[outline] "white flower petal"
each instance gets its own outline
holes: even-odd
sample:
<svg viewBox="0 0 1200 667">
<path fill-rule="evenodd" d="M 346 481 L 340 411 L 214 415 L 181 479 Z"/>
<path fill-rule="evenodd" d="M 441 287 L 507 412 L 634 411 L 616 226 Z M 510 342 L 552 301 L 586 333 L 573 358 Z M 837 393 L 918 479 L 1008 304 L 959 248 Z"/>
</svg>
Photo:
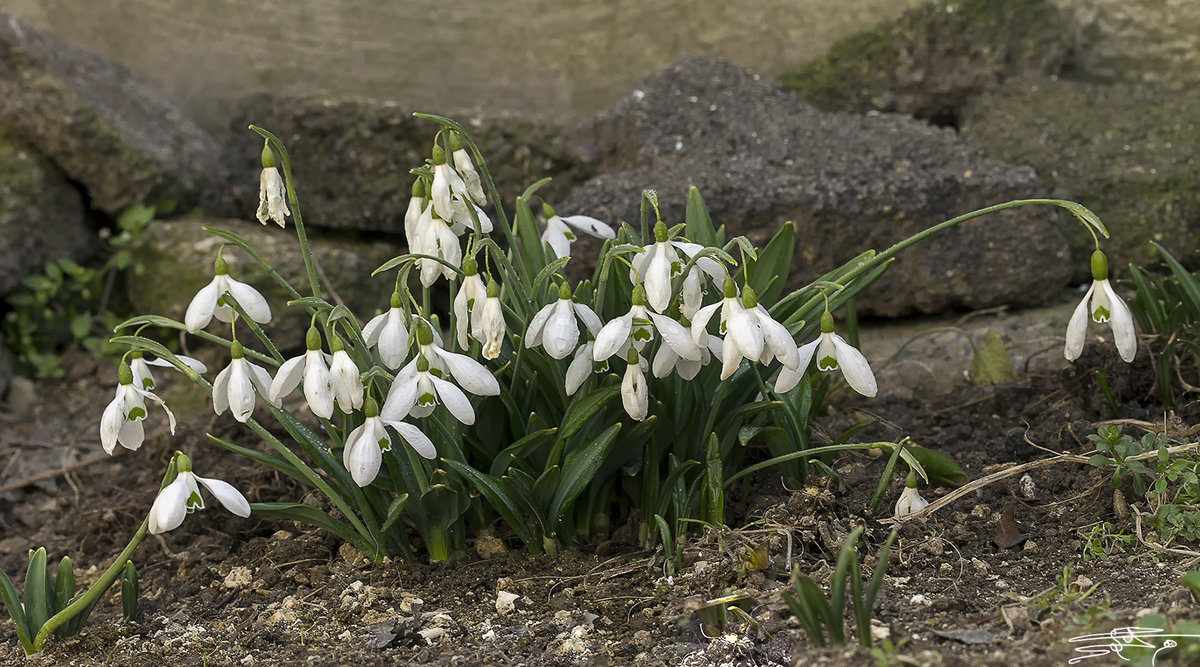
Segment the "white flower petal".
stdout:
<svg viewBox="0 0 1200 667">
<path fill-rule="evenodd" d="M 705 346 L 708 337 L 707 330 L 707 326 L 709 321 L 719 308 L 723 305 L 721 301 L 701 308 L 695 315 L 692 321 L 691 333 L 693 342 L 699 347 Z"/>
<path fill-rule="evenodd" d="M 475 414 L 470 402 L 462 390 L 455 385 L 430 374 L 429 378 L 436 389 L 438 397 L 442 403 L 453 416 L 465 425 L 472 425 L 475 420 Z"/>
<path fill-rule="evenodd" d="M 604 361 L 621 349 L 626 346 L 629 341 L 632 325 L 633 315 L 630 313 L 611 320 L 602 327 L 595 338 L 592 355 L 595 361 Z"/>
<path fill-rule="evenodd" d="M 596 336 L 602 327 L 602 322 L 598 316 L 588 305 L 572 301 L 571 305 L 575 312 L 575 314 L 584 324 L 588 331 L 592 333 L 593 337 Z"/>
<path fill-rule="evenodd" d="M 565 378 L 565 389 L 568 396 L 573 395 L 592 373 L 593 367 L 593 343 L 589 341 L 577 350 L 568 368 Z"/>
<path fill-rule="evenodd" d="M 431 440 L 421 431 L 415 426 L 404 422 L 392 421 L 385 421 L 385 423 L 395 429 L 400 435 L 418 454 L 427 459 L 436 459 L 436 450 Z"/>
<path fill-rule="evenodd" d="M 615 238 L 615 232 L 611 226 L 599 220 L 589 216 L 583 215 L 570 216 L 560 217 L 561 220 L 577 230 L 585 233 L 597 238 L 607 239 L 611 239 Z"/>
<path fill-rule="evenodd" d="M 343 463 L 357 485 L 361 487 L 367 487 L 377 477 L 382 461 L 382 453 L 375 425 L 380 418 L 370 418 L 351 433 L 347 439 L 343 454 Z"/>
<path fill-rule="evenodd" d="M 219 296 L 218 289 L 218 280 L 215 276 L 213 281 L 198 291 L 189 304 L 185 316 L 185 327 L 189 333 L 194 333 L 203 328 L 210 322 L 214 314 Z"/>
<path fill-rule="evenodd" d="M 228 379 L 228 405 L 237 421 L 244 423 L 251 417 L 256 401 L 256 394 L 254 384 L 249 375 L 250 371 L 248 362 L 243 359 L 234 359 L 229 367 L 230 373 Z"/>
<path fill-rule="evenodd" d="M 187 513 L 187 498 L 191 494 L 185 478 L 182 474 L 160 491 L 151 508 L 148 519 L 148 528 L 150 533 L 158 534 L 175 529 L 181 524 Z"/>
<path fill-rule="evenodd" d="M 579 337 L 579 331 L 570 300 L 560 299 L 556 304 L 554 309 L 542 332 L 542 342 L 545 349 L 550 356 L 556 359 L 563 359 L 576 349 Z"/>
<path fill-rule="evenodd" d="M 244 518 L 250 515 L 251 509 L 247 500 L 236 488 L 222 480 L 211 478 L 206 478 L 196 475 L 195 479 L 209 491 L 227 510 L 236 515 Z"/>
<path fill-rule="evenodd" d="M 1084 344 L 1088 319 L 1090 318 L 1089 307 L 1092 295 L 1096 287 L 1095 281 L 1073 312 L 1067 327 L 1065 338 L 1064 356 L 1069 361 L 1074 361 L 1081 355 Z"/>
<path fill-rule="evenodd" d="M 526 332 L 525 343 L 525 348 L 531 348 L 541 344 L 543 332 L 545 326 L 554 311 L 557 301 L 541 308 L 530 321 Z"/>
<path fill-rule="evenodd" d="M 229 278 L 228 283 L 228 289 L 232 296 L 252 320 L 259 323 L 268 323 L 271 319 L 271 311 L 268 303 L 262 294 L 248 284 Z"/>
<path fill-rule="evenodd" d="M 284 396 L 288 395 L 298 387 L 304 376 L 305 366 L 305 356 L 298 356 L 285 361 L 280 367 L 269 388 L 268 399 L 276 404 Z"/>
<path fill-rule="evenodd" d="M 662 312 L 670 306 L 671 286 L 671 259 L 666 251 L 659 249 L 654 255 L 646 268 L 643 284 L 645 288 L 649 304 L 658 312 Z"/>
<path fill-rule="evenodd" d="M 306 400 L 311 410 L 316 416 L 327 419 L 332 417 L 334 406 L 333 390 L 331 376 L 319 350 L 310 350 L 305 355 L 306 359 L 304 375 L 303 387 Z"/>
<path fill-rule="evenodd" d="M 498 396 L 500 392 L 499 382 L 487 368 L 477 361 L 465 355 L 449 352 L 436 347 L 436 353 L 446 366 L 450 374 L 461 387 L 473 394 L 480 396 Z"/>
<path fill-rule="evenodd" d="M 115 448 L 124 419 L 124 412 L 123 401 L 118 397 L 108 404 L 103 413 L 100 423 L 100 436 L 102 445 L 106 453 L 111 455 Z"/>
<path fill-rule="evenodd" d="M 684 359 L 698 362 L 701 358 L 701 352 L 699 347 L 693 340 L 688 330 L 680 323 L 668 317 L 655 313 L 648 313 L 650 318 L 663 341 L 674 350 L 675 354 Z"/>
<path fill-rule="evenodd" d="M 228 408 L 228 384 L 231 368 L 232 367 L 228 366 L 219 372 L 214 381 L 212 387 L 212 397 L 215 414 L 220 415 Z"/>
<path fill-rule="evenodd" d="M 839 368 L 850 386 L 861 395 L 868 397 L 874 397 L 877 393 L 876 381 L 865 357 L 860 351 L 847 343 L 838 335 L 832 333 L 832 338 L 835 349 L 835 353 Z"/>
<path fill-rule="evenodd" d="M 1113 332 L 1114 342 L 1122 359 L 1128 363 L 1133 361 L 1136 355 L 1137 343 L 1133 318 L 1129 308 L 1125 303 L 1114 291 L 1108 281 L 1104 280 L 1100 286 L 1107 294 L 1110 302 L 1111 314 L 1109 323 Z"/>
<path fill-rule="evenodd" d="M 785 327 L 773 318 L 760 304 L 753 312 L 757 315 L 759 324 L 763 335 L 765 347 L 787 367 L 795 369 L 799 363 L 800 359 L 798 348 L 794 340 Z"/>
</svg>

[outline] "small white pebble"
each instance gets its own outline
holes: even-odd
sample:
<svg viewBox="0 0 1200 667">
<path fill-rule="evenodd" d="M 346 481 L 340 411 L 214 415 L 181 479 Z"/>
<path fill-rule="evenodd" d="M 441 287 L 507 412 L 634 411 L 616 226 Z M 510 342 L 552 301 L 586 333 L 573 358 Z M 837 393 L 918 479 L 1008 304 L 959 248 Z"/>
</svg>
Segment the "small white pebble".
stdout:
<svg viewBox="0 0 1200 667">
<path fill-rule="evenodd" d="M 495 606 L 498 613 L 505 614 L 512 612 L 515 608 L 515 602 L 520 596 L 516 594 L 504 591 L 498 591 Z"/>
</svg>

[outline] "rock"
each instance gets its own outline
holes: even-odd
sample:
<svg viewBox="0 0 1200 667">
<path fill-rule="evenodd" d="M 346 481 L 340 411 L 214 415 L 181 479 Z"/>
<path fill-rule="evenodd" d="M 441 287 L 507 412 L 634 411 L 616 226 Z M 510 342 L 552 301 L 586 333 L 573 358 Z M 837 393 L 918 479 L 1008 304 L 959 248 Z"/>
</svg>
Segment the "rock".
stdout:
<svg viewBox="0 0 1200 667">
<path fill-rule="evenodd" d="M 1156 240 L 1192 269 L 1200 266 L 1193 251 L 1200 236 L 1200 198 L 1195 189 L 1196 156 L 1200 151 L 1200 92 L 1176 91 L 1150 84 L 1102 84 L 1040 79 L 1015 79 L 981 96 L 964 110 L 960 136 L 992 157 L 1035 167 L 1048 193 L 1078 201 L 1096 213 L 1111 231 L 1112 239 L 1102 243 L 1118 278 L 1129 277 L 1122 268 L 1129 263 L 1158 265 L 1160 256 L 1147 242 Z M 1062 217 L 1074 257 L 1087 257 L 1091 251 L 1091 237 L 1078 231 L 1074 218 Z M 1090 279 L 1086 261 L 1074 267 L 1074 279 L 1082 283 Z"/>
<path fill-rule="evenodd" d="M 292 230 L 233 220 L 184 219 L 175 221 L 157 221 L 148 226 L 135 252 L 134 262 L 144 265 L 145 274 L 128 282 L 129 297 L 136 313 L 165 315 L 181 321 L 188 305 L 197 291 L 212 280 L 214 259 L 223 239 L 202 230 L 205 225 L 235 232 L 247 241 L 285 278 L 302 294 L 308 294 L 308 279 Z M 401 253 L 398 248 L 387 243 L 328 238 L 310 235 L 310 242 L 317 264 L 337 293 L 359 317 L 365 319 L 386 308 L 394 283 L 394 272 L 371 279 L 370 273 L 389 258 Z M 223 252 L 231 277 L 251 285 L 263 293 L 272 309 L 272 321 L 263 327 L 281 351 L 303 349 L 304 334 L 310 323 L 310 316 L 301 308 L 284 306 L 291 298 L 285 290 L 269 278 L 252 258 L 239 247 L 230 245 Z M 228 326 L 219 323 L 208 326 L 212 330 L 228 335 Z M 335 302 L 327 290 L 325 299 Z M 240 337 L 250 333 L 239 329 Z"/>
<path fill-rule="evenodd" d="M 797 224 L 797 249 L 787 287 L 796 288 L 869 248 L 881 249 L 939 222 L 988 205 L 1043 194 L 1033 170 L 984 158 L 979 151 L 957 141 L 953 133 L 898 115 L 855 116 L 823 113 L 773 83 L 720 59 L 687 59 L 650 77 L 589 127 L 587 153 L 603 173 L 575 189 L 557 209 L 565 213 L 585 213 L 610 222 L 638 220 L 641 189 L 656 188 L 664 220 L 672 225 L 682 219 L 687 188 L 696 184 L 705 198 L 715 224 L 728 226 L 730 235 L 744 234 L 761 247 L 787 219 Z M 864 311 L 887 316 L 1009 304 L 1026 306 L 1046 302 L 1065 284 L 1070 271 L 1068 250 L 1048 207 L 1028 207 L 960 225 L 906 250 L 860 305 Z M 594 252 L 577 243 L 580 257 Z"/>
<path fill-rule="evenodd" d="M 8 293 L 18 286 L 24 276 L 42 272 L 47 261 L 65 257 L 81 262 L 92 254 L 98 246 L 98 237 L 86 224 L 82 197 L 57 168 L 22 141 L 0 135 L 0 294 Z"/>
<path fill-rule="evenodd" d="M 1071 52 L 1071 32 L 1059 9 L 1050 0 L 938 0 L 909 9 L 895 21 L 882 23 L 871 29 L 840 40 L 823 56 L 781 75 L 781 85 L 800 94 L 805 100 L 825 110 L 863 112 L 870 110 L 907 113 L 942 124 L 953 124 L 966 100 L 1011 76 L 1033 74 L 1050 76 L 1062 70 Z"/>
<path fill-rule="evenodd" d="M 173 201 L 186 206 L 205 202 L 205 194 L 212 194 L 220 163 L 218 145 L 145 80 L 126 68 L 25 25 L 9 14 L 0 12 L 0 126 L 28 140 L 35 148 L 86 189 L 92 206 L 114 217 L 133 204 Z"/>
<path fill-rule="evenodd" d="M 439 127 L 435 122 L 414 117 L 411 110 L 396 102 L 365 99 L 337 100 L 315 97 L 279 98 L 261 94 L 246 98 L 237 105 L 232 126 L 235 145 L 230 154 L 241 156 L 222 211 L 230 216 L 244 216 L 257 209 L 260 139 L 246 127 L 252 123 L 276 133 L 288 148 L 305 223 L 317 227 L 400 233 L 414 178 L 409 170 L 423 165 Z M 552 200 L 563 195 L 586 176 L 563 131 L 557 126 L 534 120 L 512 118 L 460 119 L 477 142 L 510 214 L 513 199 L 532 183 L 550 174 L 556 179 L 538 194 Z"/>
</svg>

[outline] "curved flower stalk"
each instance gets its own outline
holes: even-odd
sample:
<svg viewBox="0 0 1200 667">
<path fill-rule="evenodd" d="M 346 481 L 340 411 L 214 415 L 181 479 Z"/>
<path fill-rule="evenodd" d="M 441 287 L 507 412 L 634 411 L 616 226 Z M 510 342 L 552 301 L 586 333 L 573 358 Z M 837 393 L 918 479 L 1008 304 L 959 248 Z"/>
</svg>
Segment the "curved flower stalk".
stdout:
<svg viewBox="0 0 1200 667">
<path fill-rule="evenodd" d="M 648 311 L 645 306 L 646 293 L 641 285 L 635 285 L 633 292 L 631 309 L 627 314 L 613 319 L 604 325 L 596 336 L 593 352 L 593 360 L 600 362 L 619 352 L 624 356 L 630 347 L 640 353 L 653 338 L 656 331 L 662 340 L 662 347 L 669 347 L 675 356 L 689 361 L 700 362 L 702 355 L 700 347 L 695 343 L 687 329 L 680 323 L 664 315 Z"/>
<path fill-rule="evenodd" d="M 644 247 L 644 251 L 633 259 L 629 280 L 636 282 L 639 275 L 646 289 L 650 306 L 656 311 L 663 313 L 670 307 L 673 278 L 682 273 L 684 266 L 680 253 L 689 259 L 704 249 L 701 245 L 684 241 L 676 241 L 670 238 L 669 231 L 664 223 L 658 221 L 654 227 L 655 242 Z M 706 274 L 717 283 L 723 283 L 728 274 L 720 263 L 709 257 L 699 257 L 685 279 L 684 295 L 685 317 L 692 318 L 696 311 L 692 307 L 698 308 L 702 298 L 703 286 L 702 274 Z"/>
<path fill-rule="evenodd" d="M 532 348 L 541 345 L 552 358 L 563 359 L 575 351 L 579 344 L 579 328 L 576 320 L 582 321 L 587 329 L 594 337 L 601 330 L 602 324 L 599 318 L 588 305 L 572 301 L 570 286 L 564 282 L 560 288 L 558 300 L 541 308 L 530 321 L 526 332 L 525 347 Z"/>
<path fill-rule="evenodd" d="M 391 450 L 391 438 L 386 427 L 394 429 L 408 445 L 421 456 L 431 460 L 436 458 L 436 450 L 431 440 L 415 426 L 401 421 L 390 420 L 379 416 L 379 409 L 374 399 L 368 398 L 364 407 L 364 422 L 347 436 L 346 442 L 343 452 L 343 463 L 357 485 L 364 488 L 372 483 L 377 476 L 382 462 L 382 453 Z"/>
<path fill-rule="evenodd" d="M 734 373 L 743 359 L 769 364 L 778 357 L 786 369 L 794 370 L 800 365 L 802 356 L 786 328 L 771 317 L 767 311 L 758 303 L 753 289 L 746 286 L 740 298 L 732 278 L 726 278 L 723 288 L 724 296 L 722 301 L 700 308 L 692 325 L 692 340 L 698 346 L 706 345 L 707 323 L 720 308 L 720 331 L 725 334 L 722 349 L 722 381 Z"/>
<path fill-rule="evenodd" d="M 118 370 L 119 384 L 113 399 L 104 410 L 100 423 L 100 435 L 101 443 L 106 453 L 111 455 L 118 443 L 127 449 L 137 451 L 144 441 L 144 429 L 141 422 L 147 417 L 146 398 L 158 403 L 168 415 L 170 432 L 174 434 L 176 424 L 174 415 L 162 400 L 158 396 L 135 384 L 133 373 L 129 364 L 122 362 Z"/>
<path fill-rule="evenodd" d="M 794 368 L 785 368 L 781 370 L 774 389 L 778 393 L 783 393 L 795 387 L 806 370 L 815 352 L 818 371 L 829 372 L 840 369 L 848 384 L 861 395 L 873 398 L 877 393 L 876 381 L 865 356 L 833 331 L 834 325 L 832 315 L 826 310 L 821 317 L 821 333 L 816 340 L 807 343 L 799 348 L 799 364 Z"/>
<path fill-rule="evenodd" d="M 212 386 L 212 396 L 214 411 L 218 415 L 229 409 L 237 421 L 245 423 L 252 415 L 256 402 L 256 393 L 273 404 L 277 404 L 269 398 L 272 379 L 266 370 L 244 358 L 244 349 L 240 343 L 234 341 L 230 349 L 231 355 L 231 363 L 217 375 Z"/>
<path fill-rule="evenodd" d="M 231 513 L 244 518 L 250 516 L 251 508 L 245 497 L 231 485 L 221 480 L 201 477 L 193 473 L 190 458 L 178 451 L 176 457 L 177 475 L 175 479 L 160 491 L 151 508 L 148 519 L 149 533 L 157 534 L 176 529 L 188 514 L 206 507 L 199 489 L 201 485 L 211 493 Z"/>
<path fill-rule="evenodd" d="M 270 386 L 268 397 L 272 403 L 278 405 L 282 396 L 289 394 L 300 385 L 302 380 L 306 400 L 313 414 L 324 419 L 332 417 L 334 406 L 333 382 L 327 363 L 327 356 L 321 349 L 321 341 L 320 332 L 314 327 L 309 328 L 306 338 L 307 351 L 303 355 L 284 361 Z"/>
<path fill-rule="evenodd" d="M 1112 288 L 1108 280 L 1108 268 L 1107 259 L 1103 252 L 1096 250 L 1091 259 L 1093 282 L 1069 320 L 1064 351 L 1065 358 L 1072 362 L 1079 358 L 1085 342 L 1088 318 L 1097 323 L 1108 323 L 1112 331 L 1115 345 L 1121 358 L 1126 362 L 1132 362 L 1136 355 L 1137 341 L 1132 314 L 1128 307 Z"/>
<path fill-rule="evenodd" d="M 286 190 L 283 178 L 276 167 L 275 154 L 265 142 L 261 157 L 262 169 L 260 176 L 260 201 L 256 216 L 259 221 L 264 225 L 269 221 L 274 221 L 283 229 L 286 225 L 286 217 L 292 215 L 286 203 Z"/>
<path fill-rule="evenodd" d="M 546 220 L 546 227 L 541 236 L 542 244 L 550 247 L 558 258 L 568 257 L 570 253 L 570 246 L 577 238 L 575 232 L 580 232 L 596 238 L 605 239 L 615 239 L 615 231 L 607 224 L 590 216 L 579 215 L 560 217 L 549 204 L 543 203 L 543 214 Z"/>
<path fill-rule="evenodd" d="M 231 306 L 217 303 L 228 292 L 252 320 L 261 324 L 269 322 L 271 318 L 270 308 L 265 298 L 255 288 L 229 277 L 227 263 L 219 255 L 214 264 L 214 279 L 194 296 L 187 309 L 184 322 L 188 333 L 194 333 L 208 325 L 214 316 L 220 321 L 228 323 L 233 321 L 234 312 Z"/>
<path fill-rule="evenodd" d="M 174 365 L 163 359 L 145 359 L 141 351 L 135 351 L 130 354 L 130 367 L 132 372 L 134 385 L 148 391 L 154 388 L 155 382 L 149 366 L 162 367 L 176 369 Z M 197 359 L 183 355 L 175 355 L 176 359 L 192 370 L 199 374 L 206 373 L 208 369 L 204 363 Z"/>
<path fill-rule="evenodd" d="M 390 369 L 397 369 L 403 364 L 406 357 L 411 336 L 406 325 L 409 319 L 403 308 L 403 299 L 399 292 L 392 292 L 389 310 L 371 319 L 362 329 L 362 335 L 366 346 L 376 348 L 385 366 Z"/>
</svg>

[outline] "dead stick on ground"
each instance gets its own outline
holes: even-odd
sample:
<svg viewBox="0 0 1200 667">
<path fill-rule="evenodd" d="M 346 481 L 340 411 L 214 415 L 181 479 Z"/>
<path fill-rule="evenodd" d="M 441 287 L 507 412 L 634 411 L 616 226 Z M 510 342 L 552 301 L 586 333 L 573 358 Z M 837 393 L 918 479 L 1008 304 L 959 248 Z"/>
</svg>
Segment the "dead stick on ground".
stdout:
<svg viewBox="0 0 1200 667">
<path fill-rule="evenodd" d="M 101 454 L 55 469 L 47 470 L 23 479 L 0 485 L 0 494 L 16 490 L 32 484 L 53 479 L 59 476 L 100 462 L 110 458 L 108 454 Z"/>
<path fill-rule="evenodd" d="M 1090 457 L 1066 453 L 1061 453 L 1054 457 L 1031 462 L 1004 469 L 972 481 L 931 503 L 921 510 L 898 518 L 892 517 L 880 521 L 892 525 L 901 524 L 909 520 L 926 517 L 964 496 L 998 481 L 1035 469 L 1065 463 L 1090 464 Z M 1198 447 L 1197 442 L 1175 446 L 1167 449 L 1168 454 L 1173 454 Z M 1125 461 L 1133 461 L 1149 459 L 1159 456 L 1157 450 L 1126 458 Z"/>
</svg>

